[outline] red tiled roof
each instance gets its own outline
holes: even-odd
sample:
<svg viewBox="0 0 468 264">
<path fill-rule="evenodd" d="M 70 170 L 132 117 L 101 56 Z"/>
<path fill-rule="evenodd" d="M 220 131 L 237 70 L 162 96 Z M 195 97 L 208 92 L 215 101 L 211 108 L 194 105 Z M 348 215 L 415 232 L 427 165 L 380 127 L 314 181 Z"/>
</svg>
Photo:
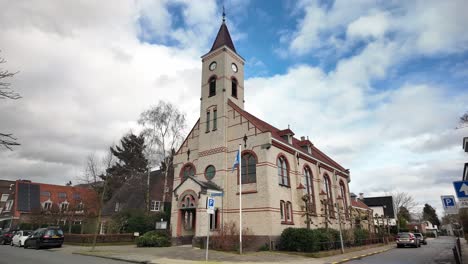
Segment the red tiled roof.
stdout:
<svg viewBox="0 0 468 264">
<path fill-rule="evenodd" d="M 352 199 L 351 200 L 351 205 L 354 207 L 362 208 L 363 209 L 370 210 L 370 208 L 365 204 L 361 201 L 357 199 L 356 200 Z"/>
<path fill-rule="evenodd" d="M 236 111 L 251 122 L 255 126 L 262 132 L 271 132 L 272 137 L 286 144 L 289 144 L 280 136 L 281 131 L 285 131 L 277 128 L 256 117 L 242 109 L 229 99 L 227 104 L 232 107 Z M 307 153 L 303 151 L 301 147 L 304 144 L 298 139 L 293 136 L 292 145 L 290 143 L 289 145 L 298 150 L 306 154 L 311 156 L 320 161 L 328 164 L 344 172 L 348 171 L 340 165 L 317 148 L 315 146 L 311 145 L 312 154 Z"/>
</svg>

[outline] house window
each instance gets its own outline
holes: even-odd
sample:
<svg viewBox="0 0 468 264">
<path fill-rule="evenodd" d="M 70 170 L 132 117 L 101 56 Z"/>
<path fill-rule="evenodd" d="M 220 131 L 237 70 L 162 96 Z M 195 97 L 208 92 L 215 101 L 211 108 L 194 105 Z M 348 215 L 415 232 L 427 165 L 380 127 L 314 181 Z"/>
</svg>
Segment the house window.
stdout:
<svg viewBox="0 0 468 264">
<path fill-rule="evenodd" d="M 13 200 L 8 200 L 5 205 L 5 211 L 10 211 L 13 205 Z"/>
<path fill-rule="evenodd" d="M 285 203 L 282 199 L 280 202 L 280 210 L 281 220 L 284 221 L 285 219 L 285 211 L 284 213 L 285 207 Z"/>
<path fill-rule="evenodd" d="M 210 130 L 210 112 L 208 111 L 206 115 L 206 132 L 208 133 Z"/>
<path fill-rule="evenodd" d="M 6 202 L 8 200 L 9 194 L 2 194 L 0 201 L 1 202 Z"/>
<path fill-rule="evenodd" d="M 216 94 L 216 77 L 214 76 L 209 79 L 209 97 L 215 96 Z"/>
<path fill-rule="evenodd" d="M 160 206 L 161 202 L 160 201 L 152 200 L 151 203 L 150 210 L 153 211 L 160 211 Z"/>
<path fill-rule="evenodd" d="M 217 111 L 215 108 L 213 111 L 213 130 L 216 130 L 217 128 Z"/>
<path fill-rule="evenodd" d="M 67 194 L 63 192 L 59 192 L 58 195 L 59 199 L 60 198 L 66 199 L 67 198 Z"/>
<path fill-rule="evenodd" d="M 242 156 L 242 184 L 255 183 L 256 183 L 256 164 L 257 162 L 255 156 L 250 153 L 247 153 Z"/>
<path fill-rule="evenodd" d="M 279 184 L 285 186 L 289 186 L 289 171 L 286 160 L 282 155 L 281 157 L 279 157 L 277 161 L 278 173 L 278 180 Z"/>
<path fill-rule="evenodd" d="M 117 212 L 119 212 L 121 208 L 120 209 L 120 204 L 121 203 L 117 202 L 116 201 L 114 211 Z"/>
<path fill-rule="evenodd" d="M 186 164 L 182 169 L 181 178 L 182 176 L 184 180 L 185 179 L 189 176 L 193 177 L 195 174 L 195 167 L 191 164 Z"/>
<path fill-rule="evenodd" d="M 63 211 L 67 211 L 68 209 L 69 204 L 67 203 L 61 203 L 60 210 Z"/>
<path fill-rule="evenodd" d="M 306 196 L 307 195 L 309 199 L 309 203 L 307 206 L 307 210 L 312 213 L 315 213 L 315 199 L 313 187 L 313 177 L 311 171 L 311 170 L 307 165 L 304 169 L 303 178 L 303 184 L 305 188 L 306 192 Z"/>
<path fill-rule="evenodd" d="M 73 198 L 76 200 L 81 200 L 81 194 L 79 193 L 73 193 Z"/>
<path fill-rule="evenodd" d="M 216 173 L 216 170 L 214 166 L 213 165 L 209 165 L 205 170 L 205 176 L 208 180 L 212 180 L 214 177 Z"/>
<path fill-rule="evenodd" d="M 238 84 L 236 79 L 232 79 L 232 90 L 231 88 L 232 93 L 232 97 L 238 98 L 237 97 L 237 88 Z"/>
<path fill-rule="evenodd" d="M 84 204 L 83 203 L 79 203 L 78 205 L 77 203 L 76 210 L 77 211 L 83 211 L 84 209 Z"/>
<path fill-rule="evenodd" d="M 43 208 L 44 206 L 44 210 L 50 210 L 52 205 L 52 203 L 50 202 L 45 202 Z"/>
<path fill-rule="evenodd" d="M 216 208 L 213 214 L 210 214 L 210 230 L 215 230 L 219 229 L 219 210 L 220 209 Z"/>
<path fill-rule="evenodd" d="M 48 191 L 43 191 L 42 193 L 41 191 L 41 196 L 48 197 L 50 198 L 51 197 L 51 193 Z"/>
<path fill-rule="evenodd" d="M 334 217 L 333 202 L 331 184 L 330 179 L 328 175 L 326 174 L 325 173 L 323 182 L 324 186 L 324 191 L 326 195 L 325 205 L 325 209 L 327 213 L 330 217 Z"/>
</svg>

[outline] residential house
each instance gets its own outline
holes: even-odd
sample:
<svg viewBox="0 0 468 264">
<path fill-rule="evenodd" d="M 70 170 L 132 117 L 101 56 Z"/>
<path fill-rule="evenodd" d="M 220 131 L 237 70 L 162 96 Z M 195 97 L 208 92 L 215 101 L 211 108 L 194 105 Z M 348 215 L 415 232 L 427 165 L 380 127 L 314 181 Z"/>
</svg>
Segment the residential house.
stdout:
<svg viewBox="0 0 468 264">
<path fill-rule="evenodd" d="M 376 233 L 379 229 L 384 232 L 389 232 L 390 228 L 397 226 L 397 219 L 392 196 L 368 197 L 364 197 L 361 192 L 359 199 L 371 209 L 373 210 L 374 218 L 374 224 L 376 227 Z"/>
<path fill-rule="evenodd" d="M 362 229 L 365 229 L 372 233 L 376 232 L 375 231 L 374 220 L 374 215 L 373 210 L 364 203 L 359 199 L 356 197 L 358 196 L 353 193 L 351 193 L 351 216 L 353 228 L 354 227 Z"/>
<path fill-rule="evenodd" d="M 65 226 L 63 225 L 81 224 L 85 219 L 96 216 L 97 208 L 97 198 L 95 192 L 91 189 L 79 187 L 56 185 L 32 182 L 28 180 L 17 180 L 8 186 L 14 191 L 10 195 L 6 204 L 3 209 L 1 216 L 9 221 L 10 228 L 16 227 L 23 223 L 29 223 L 38 225 L 51 224 Z"/>
<path fill-rule="evenodd" d="M 15 185 L 15 181 L 5 180 L 0 180 L 0 216 L 0 228 L 1 230 L 10 228 L 11 227 L 12 219 L 12 210 L 14 202 Z"/>
</svg>

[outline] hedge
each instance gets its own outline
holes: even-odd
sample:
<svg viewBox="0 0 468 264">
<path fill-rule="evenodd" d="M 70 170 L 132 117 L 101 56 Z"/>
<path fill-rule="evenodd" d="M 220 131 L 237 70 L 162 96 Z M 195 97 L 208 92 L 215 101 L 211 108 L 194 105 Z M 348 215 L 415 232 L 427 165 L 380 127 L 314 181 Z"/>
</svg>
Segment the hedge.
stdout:
<svg viewBox="0 0 468 264">
<path fill-rule="evenodd" d="M 98 235 L 97 238 L 97 243 L 121 242 L 133 242 L 135 239 L 133 235 L 133 233 L 126 233 L 122 234 L 110 234 Z M 64 242 L 79 243 L 91 243 L 93 242 L 94 234 L 65 234 L 64 237 Z"/>
<path fill-rule="evenodd" d="M 171 246 L 171 243 L 169 237 L 166 232 L 152 231 L 148 231 L 150 232 L 146 232 L 143 236 L 139 237 L 136 239 L 137 247 L 166 247 Z"/>
</svg>

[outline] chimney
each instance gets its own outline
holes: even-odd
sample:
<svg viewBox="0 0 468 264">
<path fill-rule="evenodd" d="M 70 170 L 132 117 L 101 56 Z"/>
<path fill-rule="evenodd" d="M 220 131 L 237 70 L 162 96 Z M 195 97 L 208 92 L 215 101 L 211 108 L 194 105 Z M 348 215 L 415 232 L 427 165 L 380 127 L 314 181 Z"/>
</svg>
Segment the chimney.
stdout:
<svg viewBox="0 0 468 264">
<path fill-rule="evenodd" d="M 359 199 L 362 200 L 364 199 L 364 193 L 359 193 Z"/>
<path fill-rule="evenodd" d="M 305 136 L 301 136 L 301 141 L 305 141 Z"/>
</svg>

